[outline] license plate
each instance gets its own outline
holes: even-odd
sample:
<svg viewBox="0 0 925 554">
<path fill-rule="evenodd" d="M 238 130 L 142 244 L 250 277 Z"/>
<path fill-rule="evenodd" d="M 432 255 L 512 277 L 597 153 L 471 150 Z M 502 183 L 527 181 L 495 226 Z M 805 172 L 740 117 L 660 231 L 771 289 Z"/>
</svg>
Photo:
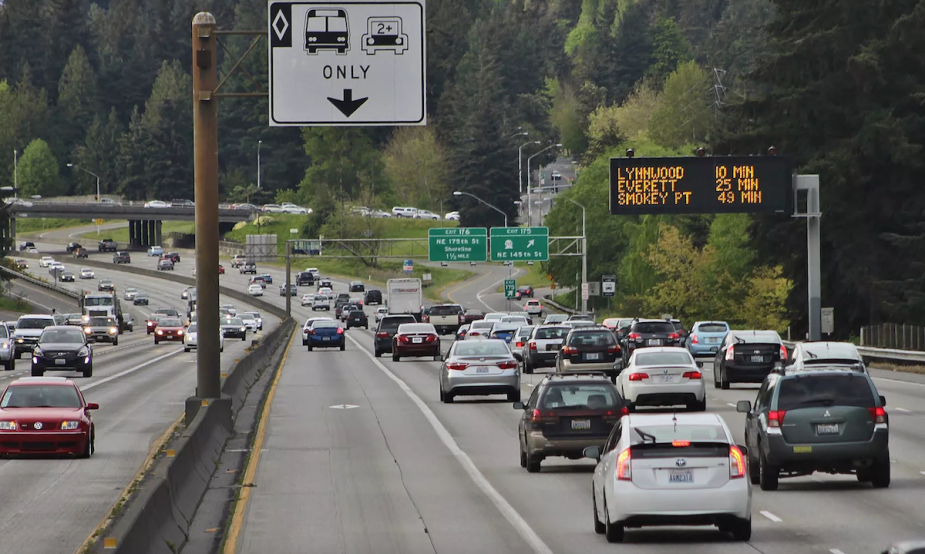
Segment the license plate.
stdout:
<svg viewBox="0 0 925 554">
<path fill-rule="evenodd" d="M 412 341 L 413 343 L 418 344 L 422 343 L 422 340 L 424 339 L 418 338 L 413 338 Z"/>
<path fill-rule="evenodd" d="M 489 368 L 484 366 L 481 366 L 476 368 L 476 372 L 481 374 L 482 373 L 489 373 Z"/>
<path fill-rule="evenodd" d="M 796 453 L 811 453 L 812 451 L 812 446 L 794 446 L 793 448 L 793 452 Z"/>
<path fill-rule="evenodd" d="M 761 363 L 765 360 L 763 356 L 751 356 L 750 358 L 752 363 Z"/>
<path fill-rule="evenodd" d="M 556 351 L 559 349 L 559 345 L 557 344 L 548 344 L 546 347 L 546 351 Z"/>
<path fill-rule="evenodd" d="M 571 429 L 576 430 L 591 430 L 591 420 L 571 420 Z"/>
<path fill-rule="evenodd" d="M 56 359 L 55 361 L 56 365 L 64 365 L 66 364 L 66 360 L 64 359 Z"/>
<path fill-rule="evenodd" d="M 658 339 L 648 339 L 647 344 L 650 346 L 660 346 L 662 342 Z"/>
<path fill-rule="evenodd" d="M 669 479 L 669 483 L 675 484 L 676 483 L 694 483 L 693 474 L 693 470 L 687 469 L 685 470 L 670 470 Z"/>
<path fill-rule="evenodd" d="M 834 434 L 839 434 L 839 424 L 817 424 L 816 428 L 817 434 L 821 435 Z"/>
<path fill-rule="evenodd" d="M 601 359 L 601 354 L 599 353 L 589 353 L 585 354 L 585 359 L 588 360 L 597 360 Z"/>
<path fill-rule="evenodd" d="M 331 337 L 323 337 L 322 340 L 325 341 L 330 341 L 331 339 Z"/>
<path fill-rule="evenodd" d="M 710 343 L 714 344 L 719 343 L 719 338 L 717 337 L 713 337 L 715 338 L 709 338 L 707 339 L 707 343 Z"/>
<path fill-rule="evenodd" d="M 672 382 L 674 376 L 672 375 L 657 375 L 656 378 L 657 376 L 656 382 L 663 383 Z"/>
</svg>

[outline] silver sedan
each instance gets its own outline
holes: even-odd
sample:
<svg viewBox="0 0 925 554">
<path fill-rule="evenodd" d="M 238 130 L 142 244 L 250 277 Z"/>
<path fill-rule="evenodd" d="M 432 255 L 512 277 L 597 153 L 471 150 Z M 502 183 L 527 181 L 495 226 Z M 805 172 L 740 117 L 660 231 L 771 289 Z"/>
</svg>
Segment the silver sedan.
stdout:
<svg viewBox="0 0 925 554">
<path fill-rule="evenodd" d="M 504 340 L 492 339 L 474 341 L 455 341 L 446 356 L 439 373 L 440 389 L 440 399 L 446 403 L 452 403 L 456 396 L 467 395 L 481 395 L 506 394 L 508 401 L 519 402 L 521 397 L 519 364 L 512 354 L 508 345 Z"/>
</svg>

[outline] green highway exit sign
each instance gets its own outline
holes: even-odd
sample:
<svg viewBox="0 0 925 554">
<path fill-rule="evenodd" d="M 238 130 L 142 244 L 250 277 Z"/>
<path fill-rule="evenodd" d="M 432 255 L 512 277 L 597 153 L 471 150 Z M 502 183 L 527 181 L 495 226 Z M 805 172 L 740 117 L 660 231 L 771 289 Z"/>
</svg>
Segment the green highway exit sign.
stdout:
<svg viewBox="0 0 925 554">
<path fill-rule="evenodd" d="M 548 227 L 500 227 L 491 229 L 491 261 L 548 261 L 549 257 L 548 232 Z"/>
<path fill-rule="evenodd" d="M 516 280 L 512 279 L 504 279 L 504 288 L 505 298 L 511 299 L 516 297 Z"/>
<path fill-rule="evenodd" d="M 428 230 L 429 256 L 429 262 L 487 262 L 487 228 L 455 228 L 432 228 Z"/>
</svg>

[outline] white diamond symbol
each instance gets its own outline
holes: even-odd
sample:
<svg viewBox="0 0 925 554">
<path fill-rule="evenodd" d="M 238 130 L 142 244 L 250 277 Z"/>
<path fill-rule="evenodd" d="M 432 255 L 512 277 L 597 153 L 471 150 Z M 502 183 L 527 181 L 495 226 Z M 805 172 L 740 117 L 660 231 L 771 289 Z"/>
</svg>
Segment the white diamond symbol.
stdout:
<svg viewBox="0 0 925 554">
<path fill-rule="evenodd" d="M 273 28 L 276 32 L 278 39 L 282 40 L 284 35 L 289 27 L 289 24 L 287 20 L 282 11 L 279 11 L 276 16 L 273 23 Z"/>
</svg>

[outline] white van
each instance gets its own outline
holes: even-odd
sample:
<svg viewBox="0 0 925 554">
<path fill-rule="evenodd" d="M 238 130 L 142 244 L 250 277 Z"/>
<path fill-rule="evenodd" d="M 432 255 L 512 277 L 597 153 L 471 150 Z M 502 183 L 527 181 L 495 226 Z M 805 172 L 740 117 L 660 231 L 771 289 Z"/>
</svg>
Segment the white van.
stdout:
<svg viewBox="0 0 925 554">
<path fill-rule="evenodd" d="M 393 216 L 401 218 L 402 217 L 414 218 L 416 216 L 418 209 L 411 207 L 396 207 L 398 206 L 392 208 L 392 212 Z"/>
</svg>

